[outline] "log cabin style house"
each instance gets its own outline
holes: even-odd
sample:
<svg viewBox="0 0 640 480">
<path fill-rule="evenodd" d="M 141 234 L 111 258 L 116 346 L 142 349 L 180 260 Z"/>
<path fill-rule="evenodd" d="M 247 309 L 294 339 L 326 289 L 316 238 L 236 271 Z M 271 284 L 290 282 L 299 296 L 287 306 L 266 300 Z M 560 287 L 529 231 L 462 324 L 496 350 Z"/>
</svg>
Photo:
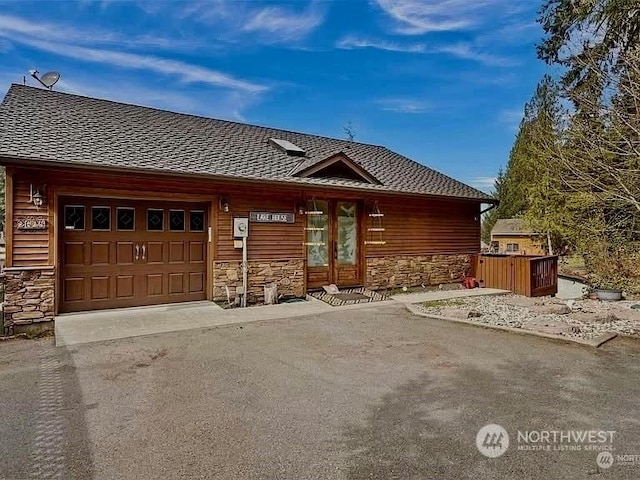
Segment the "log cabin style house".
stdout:
<svg viewBox="0 0 640 480">
<path fill-rule="evenodd" d="M 228 298 L 242 285 L 242 251 L 234 231 L 234 219 L 248 219 L 248 293 L 259 301 L 266 285 L 276 283 L 280 294 L 299 296 L 332 283 L 341 287 L 364 286 L 373 289 L 458 282 L 470 268 L 470 257 L 480 249 L 480 205 L 495 202 L 488 195 L 394 152 L 386 147 L 183 114 L 12 84 L 0 108 L 0 163 L 6 167 L 6 266 L 5 325 L 15 332 L 49 327 L 58 313 Z"/>
</svg>

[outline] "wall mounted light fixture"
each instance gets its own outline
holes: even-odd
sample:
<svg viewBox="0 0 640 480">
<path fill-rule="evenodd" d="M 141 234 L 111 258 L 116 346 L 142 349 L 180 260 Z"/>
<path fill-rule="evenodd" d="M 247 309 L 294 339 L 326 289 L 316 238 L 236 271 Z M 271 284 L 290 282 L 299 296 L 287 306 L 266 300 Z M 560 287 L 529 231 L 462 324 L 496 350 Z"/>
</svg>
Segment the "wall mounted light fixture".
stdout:
<svg viewBox="0 0 640 480">
<path fill-rule="evenodd" d="M 31 184 L 30 185 L 30 202 L 33 203 L 37 211 L 44 203 L 44 197 L 39 188 L 33 186 L 35 185 Z"/>
<path fill-rule="evenodd" d="M 304 203 L 300 202 L 296 204 L 296 208 L 295 208 L 299 216 L 305 215 L 306 211 L 306 207 Z"/>
<path fill-rule="evenodd" d="M 230 211 L 230 207 L 229 203 L 227 199 L 223 197 L 220 197 L 219 200 L 219 209 L 224 212 L 227 213 Z"/>
</svg>

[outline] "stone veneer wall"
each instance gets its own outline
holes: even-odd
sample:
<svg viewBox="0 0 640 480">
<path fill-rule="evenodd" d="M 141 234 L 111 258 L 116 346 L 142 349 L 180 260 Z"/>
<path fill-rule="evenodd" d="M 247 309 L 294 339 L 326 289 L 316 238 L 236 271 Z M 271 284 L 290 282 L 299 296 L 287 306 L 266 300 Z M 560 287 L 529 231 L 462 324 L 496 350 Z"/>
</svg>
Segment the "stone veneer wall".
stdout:
<svg viewBox="0 0 640 480">
<path fill-rule="evenodd" d="M 4 269 L 6 281 L 5 287 L 4 318 L 5 332 L 10 334 L 25 331 L 34 331 L 38 326 L 40 330 L 49 330 L 52 324 L 46 326 L 40 322 L 51 322 L 54 318 L 55 282 L 54 267 L 25 268 L 9 267 Z M 37 326 L 33 324 L 41 324 Z"/>
<path fill-rule="evenodd" d="M 401 255 L 366 258 L 367 280 L 367 287 L 375 290 L 379 289 L 418 286 L 422 284 L 429 285 L 447 284 L 462 281 L 463 277 L 471 272 L 471 255 L 466 254 L 448 255 L 439 254 L 435 255 L 423 255 L 409 256 Z"/>
<path fill-rule="evenodd" d="M 254 299 L 261 302 L 264 298 L 264 286 L 273 283 L 278 283 L 278 295 L 294 295 L 298 297 L 305 297 L 305 272 L 304 259 L 291 259 L 287 260 L 267 260 L 249 261 L 248 277 L 249 289 L 248 301 Z M 242 286 L 242 270 L 240 261 L 215 261 L 213 267 L 214 300 L 227 300 L 227 295 L 225 286 L 229 288 L 231 299 L 235 297 L 236 286 Z"/>
</svg>

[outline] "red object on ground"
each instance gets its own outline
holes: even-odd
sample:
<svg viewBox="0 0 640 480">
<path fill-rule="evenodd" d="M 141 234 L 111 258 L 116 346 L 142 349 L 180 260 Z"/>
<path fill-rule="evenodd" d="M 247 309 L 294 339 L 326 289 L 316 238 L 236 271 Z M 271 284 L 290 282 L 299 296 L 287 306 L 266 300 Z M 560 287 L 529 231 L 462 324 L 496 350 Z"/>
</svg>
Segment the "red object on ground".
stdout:
<svg viewBox="0 0 640 480">
<path fill-rule="evenodd" d="M 466 289 L 471 289 L 479 287 L 479 283 L 475 277 L 465 277 L 463 282 Z"/>
</svg>

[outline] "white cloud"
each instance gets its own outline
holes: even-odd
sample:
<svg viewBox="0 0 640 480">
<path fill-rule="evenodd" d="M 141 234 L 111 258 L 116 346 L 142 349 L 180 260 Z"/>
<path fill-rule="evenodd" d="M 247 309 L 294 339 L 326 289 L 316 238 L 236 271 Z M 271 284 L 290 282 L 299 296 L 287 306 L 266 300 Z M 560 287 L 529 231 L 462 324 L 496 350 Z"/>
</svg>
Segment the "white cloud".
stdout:
<svg viewBox="0 0 640 480">
<path fill-rule="evenodd" d="M 425 52 L 425 45 L 421 44 L 400 44 L 388 41 L 375 39 L 368 39 L 352 36 L 346 36 L 337 42 L 336 47 L 342 49 L 351 49 L 370 48 L 396 52 L 417 53 L 421 53 Z"/>
<path fill-rule="evenodd" d="M 243 25 L 242 30 L 248 32 L 254 32 L 266 34 L 281 41 L 297 40 L 306 36 L 318 27 L 324 20 L 323 16 L 316 8 L 310 8 L 306 11 L 301 13 L 294 12 L 278 7 L 267 7 L 250 13 L 245 24 Z"/>
<path fill-rule="evenodd" d="M 0 36 L 4 37 L 9 41 L 15 40 L 15 36 L 19 36 L 51 42 L 59 42 L 67 44 L 102 45 L 116 45 L 122 47 L 142 48 L 149 47 L 175 50 L 196 47 L 199 42 L 193 41 L 185 41 L 180 39 L 157 36 L 149 34 L 133 36 L 127 36 L 95 28 L 85 29 L 70 25 L 33 21 L 18 17 L 0 14 Z"/>
<path fill-rule="evenodd" d="M 479 176 L 469 180 L 467 183 L 471 186 L 483 191 L 488 192 L 492 191 L 495 185 L 497 177 L 493 176 Z"/>
<path fill-rule="evenodd" d="M 144 71 L 174 77 L 185 83 L 194 84 L 204 84 L 255 93 L 265 92 L 269 88 L 259 84 L 236 78 L 230 75 L 208 68 L 176 60 L 168 59 L 150 55 L 145 55 L 102 49 L 91 48 L 47 41 L 26 39 L 18 37 L 12 40 L 40 50 L 86 62 L 106 64 L 111 66 Z"/>
<path fill-rule="evenodd" d="M 324 22 L 325 16 L 322 8 L 318 7 L 318 2 L 314 0 L 303 10 L 296 10 L 279 6 L 270 6 L 259 8 L 251 8 L 250 2 L 240 2 L 232 0 L 216 0 L 207 2 L 198 1 L 189 3 L 181 10 L 180 17 L 185 18 L 191 18 L 208 25 L 215 25 L 219 33 L 228 39 L 234 40 L 247 35 L 253 35 L 260 41 L 267 44 L 289 42 L 301 40 L 315 30 Z"/>
<path fill-rule="evenodd" d="M 471 44 L 463 43 L 456 44 L 446 45 L 435 47 L 429 51 L 432 53 L 445 53 L 462 59 L 469 60 L 491 66 L 500 66 L 504 67 L 517 65 L 519 63 L 516 60 L 501 56 L 475 50 Z"/>
<path fill-rule="evenodd" d="M 80 72 L 73 72 L 72 80 L 62 78 L 56 85 L 55 89 L 62 92 L 132 104 L 148 106 L 171 111 L 239 121 L 245 121 L 242 111 L 254 104 L 257 100 L 257 96 L 233 91 L 222 91 L 217 93 L 215 102 L 206 101 L 210 94 L 208 90 L 197 90 L 186 93 L 182 91 L 174 90 L 169 86 L 150 85 L 146 82 L 133 79 L 125 81 L 119 81 L 117 90 L 112 87 L 117 80 L 111 77 L 101 78 L 88 78 Z"/>
<path fill-rule="evenodd" d="M 397 113 L 418 114 L 424 113 L 430 109 L 430 105 L 426 102 L 417 99 L 403 98 L 388 98 L 377 100 L 376 102 L 382 110 L 389 111 Z"/>
<path fill-rule="evenodd" d="M 479 22 L 478 11 L 492 5 L 498 4 L 501 0 L 376 0 L 381 9 L 395 20 L 396 25 L 395 32 L 410 35 L 420 35 L 430 32 L 457 31 L 472 28 Z"/>
<path fill-rule="evenodd" d="M 519 126 L 524 114 L 522 106 L 517 108 L 509 109 L 505 109 L 499 112 L 498 119 L 501 124 L 508 126 L 511 130 L 516 131 Z"/>
<path fill-rule="evenodd" d="M 519 62 L 509 58 L 476 50 L 471 44 L 463 43 L 435 46 L 427 46 L 421 43 L 405 44 L 379 39 L 371 39 L 354 36 L 345 36 L 336 43 L 336 47 L 342 49 L 356 49 L 369 48 L 396 52 L 438 54 L 444 54 L 490 66 L 513 66 Z"/>
</svg>

